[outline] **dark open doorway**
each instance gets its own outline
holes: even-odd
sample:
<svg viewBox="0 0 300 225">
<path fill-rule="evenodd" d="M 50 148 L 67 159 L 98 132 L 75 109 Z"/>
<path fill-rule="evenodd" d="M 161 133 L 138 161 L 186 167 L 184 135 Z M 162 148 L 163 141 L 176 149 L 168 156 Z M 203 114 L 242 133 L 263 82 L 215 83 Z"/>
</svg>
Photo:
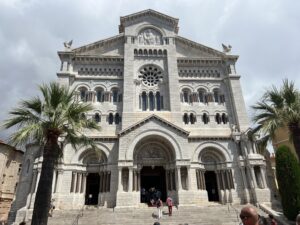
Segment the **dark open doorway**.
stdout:
<svg viewBox="0 0 300 225">
<path fill-rule="evenodd" d="M 165 171 L 163 167 L 162 166 L 158 166 L 152 167 L 148 166 L 150 167 L 143 167 L 141 171 L 141 202 L 146 203 L 150 203 L 150 201 L 151 197 L 155 197 L 151 191 L 148 191 L 152 188 L 154 188 L 160 192 L 160 196 L 162 201 L 165 201 L 167 193 L 166 192 L 166 186 Z"/>
<path fill-rule="evenodd" d="M 211 201 L 217 201 L 218 203 L 219 199 L 218 189 L 216 175 L 214 171 L 206 171 L 205 174 L 205 180 L 206 188 L 208 195 L 208 200 Z"/>
<path fill-rule="evenodd" d="M 87 177 L 86 183 L 86 187 L 85 204 L 88 205 L 97 205 L 98 203 L 98 197 L 100 185 L 100 177 L 98 173 L 89 173 Z"/>
</svg>

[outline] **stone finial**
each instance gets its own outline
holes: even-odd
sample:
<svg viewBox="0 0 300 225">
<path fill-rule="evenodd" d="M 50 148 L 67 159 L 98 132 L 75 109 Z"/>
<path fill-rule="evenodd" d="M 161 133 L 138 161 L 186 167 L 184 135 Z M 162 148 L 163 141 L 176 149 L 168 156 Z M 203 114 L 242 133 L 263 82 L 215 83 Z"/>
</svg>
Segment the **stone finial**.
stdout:
<svg viewBox="0 0 300 225">
<path fill-rule="evenodd" d="M 67 41 L 63 43 L 65 48 L 65 50 L 70 50 L 72 45 L 73 40 L 70 40 L 68 43 Z"/>
<path fill-rule="evenodd" d="M 226 45 L 222 43 L 223 51 L 225 53 L 229 53 L 231 50 L 232 46 L 230 45 Z"/>
</svg>

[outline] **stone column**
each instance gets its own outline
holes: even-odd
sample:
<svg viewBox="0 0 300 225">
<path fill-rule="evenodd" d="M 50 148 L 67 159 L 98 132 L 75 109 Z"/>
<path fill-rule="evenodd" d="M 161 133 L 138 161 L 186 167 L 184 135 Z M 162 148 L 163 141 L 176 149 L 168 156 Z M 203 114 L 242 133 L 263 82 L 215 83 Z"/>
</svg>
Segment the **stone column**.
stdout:
<svg viewBox="0 0 300 225">
<path fill-rule="evenodd" d="M 132 192 L 133 182 L 133 172 L 132 167 L 127 168 L 129 169 L 129 173 L 128 188 L 128 192 Z"/>
<path fill-rule="evenodd" d="M 86 180 L 87 174 L 85 173 L 81 174 L 83 175 L 82 180 L 81 190 L 80 191 L 81 193 L 85 193 L 86 189 Z"/>
<path fill-rule="evenodd" d="M 250 169 L 251 173 L 252 179 L 254 187 L 255 189 L 257 187 L 256 178 L 254 170 L 254 168 L 252 165 Z"/>
<path fill-rule="evenodd" d="M 54 170 L 53 174 L 52 187 L 52 193 L 56 192 L 55 191 L 56 177 L 56 170 Z"/>
<path fill-rule="evenodd" d="M 37 190 L 37 189 L 39 182 L 41 173 L 41 169 L 39 167 L 37 170 L 37 180 L 36 180 L 34 192 L 38 191 Z"/>
<path fill-rule="evenodd" d="M 31 186 L 31 190 L 30 193 L 33 194 L 35 192 L 37 180 L 38 175 L 38 171 L 37 170 L 33 170 L 33 177 Z"/>
<path fill-rule="evenodd" d="M 173 191 L 174 190 L 173 183 L 173 170 L 172 168 L 169 172 L 170 186 L 170 190 Z"/>
<path fill-rule="evenodd" d="M 247 178 L 245 172 L 245 168 L 243 167 L 240 168 L 242 175 L 242 180 L 244 185 L 244 189 L 248 189 Z"/>
<path fill-rule="evenodd" d="M 107 174 L 106 179 L 107 177 L 106 182 L 106 192 L 110 192 L 110 171 L 107 171 Z"/>
<path fill-rule="evenodd" d="M 103 171 L 102 174 L 102 182 L 103 180 L 102 185 L 102 192 L 104 193 L 105 192 L 106 182 L 106 171 Z"/>
<path fill-rule="evenodd" d="M 77 177 L 78 176 L 77 180 L 78 180 L 77 184 L 78 182 L 78 187 L 76 189 L 76 193 L 80 193 L 80 189 L 82 180 L 82 173 L 78 173 Z"/>
<path fill-rule="evenodd" d="M 74 192 L 76 192 L 77 180 L 77 172 L 73 172 L 74 176 L 74 178 L 73 182 L 74 180 L 73 184 L 73 188 L 72 192 L 76 193 Z"/>
<path fill-rule="evenodd" d="M 197 169 L 196 172 L 196 177 L 197 185 L 197 189 L 201 189 L 200 182 L 199 169 Z"/>
<path fill-rule="evenodd" d="M 181 166 L 177 167 L 177 174 L 176 172 L 177 176 L 177 190 L 180 191 L 182 190 L 181 177 L 181 167 L 179 167 Z"/>
<path fill-rule="evenodd" d="M 137 191 L 141 190 L 140 189 L 140 170 L 138 170 L 137 173 Z"/>
<path fill-rule="evenodd" d="M 265 176 L 266 175 L 265 168 L 261 166 L 260 169 L 263 183 L 263 188 L 266 188 L 267 186 L 267 184 Z"/>
<path fill-rule="evenodd" d="M 191 171 L 190 167 L 187 167 L 187 190 L 191 190 Z"/>
<path fill-rule="evenodd" d="M 57 180 L 55 190 L 56 193 L 59 193 L 61 188 L 62 178 L 63 174 L 63 170 L 58 170 L 57 173 Z"/>
<path fill-rule="evenodd" d="M 118 168 L 118 190 L 120 193 L 123 189 L 122 182 L 122 168 Z"/>
<path fill-rule="evenodd" d="M 147 104 L 146 111 L 150 111 L 150 100 L 149 93 L 147 93 L 146 97 L 147 95 Z"/>
</svg>

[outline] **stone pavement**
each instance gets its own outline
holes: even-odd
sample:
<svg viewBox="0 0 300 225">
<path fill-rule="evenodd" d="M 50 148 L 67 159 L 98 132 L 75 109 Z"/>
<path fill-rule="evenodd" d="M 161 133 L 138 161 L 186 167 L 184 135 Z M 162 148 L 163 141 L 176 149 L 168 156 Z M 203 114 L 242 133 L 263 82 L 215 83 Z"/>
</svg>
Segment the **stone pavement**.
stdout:
<svg viewBox="0 0 300 225">
<path fill-rule="evenodd" d="M 80 211 L 71 210 L 67 211 L 55 211 L 53 217 L 49 217 L 49 225 L 102 225 L 153 225 L 154 222 L 158 221 L 157 217 L 157 208 L 140 207 L 142 208 L 134 208 L 130 209 L 126 208 L 120 209 L 94 208 L 84 209 L 81 217 Z M 242 205 L 236 205 L 232 206 L 228 205 L 212 204 L 212 205 L 197 207 L 188 207 L 182 206 L 177 209 L 173 207 L 173 216 L 168 216 L 167 212 L 168 210 L 166 206 L 163 208 L 164 216 L 159 221 L 162 225 L 211 225 L 237 225 L 241 222 L 238 217 Z M 265 215 L 261 210 L 259 214 Z"/>
</svg>

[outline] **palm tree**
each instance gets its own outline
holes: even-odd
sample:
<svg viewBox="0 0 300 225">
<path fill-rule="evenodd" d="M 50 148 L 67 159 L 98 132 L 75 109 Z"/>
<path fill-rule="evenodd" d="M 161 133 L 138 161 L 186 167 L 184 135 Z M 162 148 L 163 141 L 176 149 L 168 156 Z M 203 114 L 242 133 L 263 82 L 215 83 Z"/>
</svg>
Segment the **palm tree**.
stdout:
<svg viewBox="0 0 300 225">
<path fill-rule="evenodd" d="M 58 85 L 60 84 L 53 82 L 48 85 L 43 85 L 39 86 L 41 93 L 41 97 L 36 97 L 29 100 L 22 100 L 19 106 L 8 113 L 12 116 L 4 122 L 4 128 L 16 127 L 18 128 L 10 137 L 10 143 L 17 145 L 21 145 L 32 142 L 38 143 L 43 148 L 43 156 L 42 169 L 36 195 L 32 220 L 32 225 L 46 225 L 48 221 L 48 214 L 50 206 L 54 166 L 62 154 L 63 149 L 59 141 L 63 140 L 64 144 L 69 143 L 76 149 L 81 146 L 90 146 L 95 147 L 93 140 L 87 137 L 82 133 L 86 129 L 100 129 L 94 120 L 89 120 L 83 115 L 92 109 L 91 104 L 81 103 L 75 100 L 74 90 L 70 91 L 67 87 Z"/>
<path fill-rule="evenodd" d="M 274 137 L 275 131 L 279 128 L 287 127 L 290 133 L 290 138 L 293 142 L 299 161 L 300 159 L 300 92 L 295 87 L 294 83 L 287 80 L 287 79 L 283 81 L 283 85 L 279 90 L 274 86 L 263 95 L 262 99 L 253 106 L 252 107 L 255 111 L 255 115 L 253 119 L 258 125 L 256 131 L 261 133 L 264 139 L 270 139 Z"/>
</svg>

